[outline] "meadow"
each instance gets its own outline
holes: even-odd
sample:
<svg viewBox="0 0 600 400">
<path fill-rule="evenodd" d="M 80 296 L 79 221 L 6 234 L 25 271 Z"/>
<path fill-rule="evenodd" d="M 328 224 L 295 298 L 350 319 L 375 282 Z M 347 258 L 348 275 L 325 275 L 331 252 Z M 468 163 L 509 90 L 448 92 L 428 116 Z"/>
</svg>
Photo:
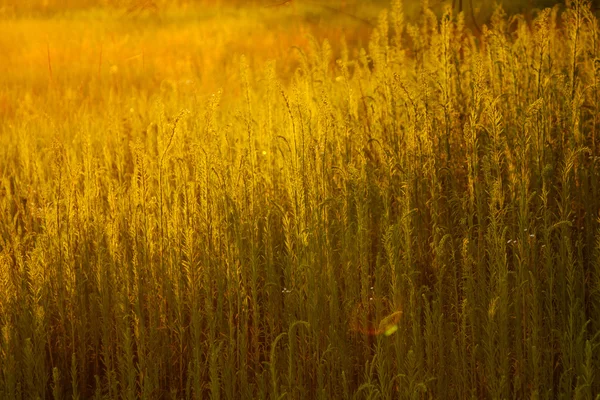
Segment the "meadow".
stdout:
<svg viewBox="0 0 600 400">
<path fill-rule="evenodd" d="M 0 22 L 0 399 L 600 399 L 600 23 L 586 0 L 573 0 L 523 16 L 495 8 L 479 28 L 448 5 L 415 4 L 357 5 L 345 15 L 311 4 L 278 7 L 182 4 L 126 8 L 106 5 L 57 11 L 59 2 L 46 0 L 44 8 L 13 8 L 2 2 Z"/>
</svg>

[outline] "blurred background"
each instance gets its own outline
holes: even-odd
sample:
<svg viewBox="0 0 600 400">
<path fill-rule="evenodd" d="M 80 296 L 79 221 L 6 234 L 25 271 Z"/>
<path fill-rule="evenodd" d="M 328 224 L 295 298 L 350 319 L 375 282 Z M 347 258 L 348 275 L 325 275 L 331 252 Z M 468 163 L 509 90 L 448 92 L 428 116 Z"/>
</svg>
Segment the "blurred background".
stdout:
<svg viewBox="0 0 600 400">
<path fill-rule="evenodd" d="M 62 12 L 79 9 L 102 8 L 108 7 L 138 13 L 160 13 L 170 8 L 225 7 L 297 7 L 299 12 L 303 9 L 319 8 L 323 11 L 331 13 L 337 12 L 346 15 L 350 18 L 354 17 L 370 19 L 375 18 L 378 11 L 389 5 L 389 0 L 0 0 L 0 12 L 6 16 L 14 13 L 35 12 L 49 13 Z M 556 0 L 453 0 L 456 10 L 460 7 L 468 14 L 472 13 L 484 23 L 485 19 L 494 8 L 496 3 L 502 4 L 507 13 L 528 12 L 562 3 Z M 420 9 L 420 0 L 407 0 L 403 3 L 408 13 Z M 435 10 L 440 10 L 449 1 L 435 0 L 429 0 L 429 6 Z M 597 5 L 600 0 L 591 0 Z"/>
<path fill-rule="evenodd" d="M 297 69 L 301 53 L 327 40 L 337 58 L 343 45 L 350 51 L 350 57 L 356 59 L 361 48 L 366 48 L 380 13 L 391 4 L 389 0 L 126 0 L 0 0 L 0 117 L 17 117 L 24 104 L 31 110 L 39 108 L 51 113 L 51 108 L 59 104 L 58 114 L 71 106 L 49 100 L 48 92 L 78 105 L 103 101 L 106 87 L 119 96 L 110 97 L 110 101 L 124 98 L 123 94 L 131 92 L 133 97 L 171 94 L 189 98 L 191 93 L 201 99 L 222 88 L 224 98 L 237 96 L 241 86 L 239 80 L 240 62 L 242 55 L 253 71 L 263 71 L 265 63 L 276 60 L 276 74 L 283 79 L 289 79 Z M 497 5 L 496 0 L 403 0 L 406 21 L 413 22 L 418 18 L 425 3 L 440 16 L 445 7 L 453 5 L 455 11 L 462 7 L 468 25 L 475 34 L 489 18 Z M 525 13 L 528 18 L 534 17 L 539 9 L 554 5 L 565 6 L 555 0 L 500 0 L 507 14 Z M 126 104 L 122 109 L 138 108 L 133 104 Z"/>
</svg>

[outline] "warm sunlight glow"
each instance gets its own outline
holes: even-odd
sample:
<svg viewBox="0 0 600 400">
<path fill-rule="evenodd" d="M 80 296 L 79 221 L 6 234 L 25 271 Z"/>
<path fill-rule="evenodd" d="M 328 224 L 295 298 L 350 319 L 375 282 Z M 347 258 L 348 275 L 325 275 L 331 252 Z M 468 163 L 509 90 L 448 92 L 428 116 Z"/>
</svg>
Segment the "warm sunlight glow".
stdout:
<svg viewBox="0 0 600 400">
<path fill-rule="evenodd" d="M 596 2 L 583 0 L 51 0 L 0 0 L 0 400 L 274 399 L 597 399 L 600 392 L 600 27 Z"/>
</svg>

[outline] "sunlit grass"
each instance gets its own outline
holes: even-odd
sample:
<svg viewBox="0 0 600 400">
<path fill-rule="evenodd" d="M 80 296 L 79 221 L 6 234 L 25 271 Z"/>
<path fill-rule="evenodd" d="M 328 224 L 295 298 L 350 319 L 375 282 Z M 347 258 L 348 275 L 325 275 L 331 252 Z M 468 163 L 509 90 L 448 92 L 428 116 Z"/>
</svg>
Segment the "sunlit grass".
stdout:
<svg viewBox="0 0 600 400">
<path fill-rule="evenodd" d="M 204 9 L 177 7 L 131 13 L 117 7 L 44 14 L 14 15 L 0 23 L 0 74 L 0 399 L 107 399 L 204 398 L 220 399 L 563 398 L 594 399 L 600 392 L 600 193 L 599 180 L 600 32 L 597 19 L 582 0 L 539 13 L 534 21 L 497 11 L 479 34 L 449 9 L 436 14 L 425 8 L 413 18 L 406 17 L 398 0 L 368 25 L 340 15 L 329 25 L 326 11 L 306 8 L 225 7 Z"/>
</svg>

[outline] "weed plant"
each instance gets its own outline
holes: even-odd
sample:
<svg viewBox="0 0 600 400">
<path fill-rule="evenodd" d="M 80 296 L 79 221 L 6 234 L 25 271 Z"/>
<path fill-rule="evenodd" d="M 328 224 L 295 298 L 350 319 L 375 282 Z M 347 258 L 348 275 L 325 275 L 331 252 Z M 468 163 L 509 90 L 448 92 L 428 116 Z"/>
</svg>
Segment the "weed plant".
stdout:
<svg viewBox="0 0 600 400">
<path fill-rule="evenodd" d="M 466 29 L 464 15 L 453 15 L 449 7 L 439 19 L 423 0 L 420 21 L 406 23 L 400 0 L 394 0 L 389 11 L 383 12 L 365 50 L 314 39 L 296 50 L 298 67 L 283 77 L 276 61 L 259 68 L 244 57 L 236 61 L 235 86 L 202 98 L 182 82 L 166 81 L 154 93 L 131 76 L 85 80 L 79 90 L 53 67 L 48 49 L 48 87 L 32 86 L 19 107 L 11 106 L 18 84 L 0 89 L 0 295 L 0 399 L 466 399 L 595 399 L 600 391 L 600 26 L 585 0 L 568 0 L 564 10 L 546 8 L 531 23 L 518 15 L 509 17 L 499 8 L 479 36 Z"/>
</svg>

